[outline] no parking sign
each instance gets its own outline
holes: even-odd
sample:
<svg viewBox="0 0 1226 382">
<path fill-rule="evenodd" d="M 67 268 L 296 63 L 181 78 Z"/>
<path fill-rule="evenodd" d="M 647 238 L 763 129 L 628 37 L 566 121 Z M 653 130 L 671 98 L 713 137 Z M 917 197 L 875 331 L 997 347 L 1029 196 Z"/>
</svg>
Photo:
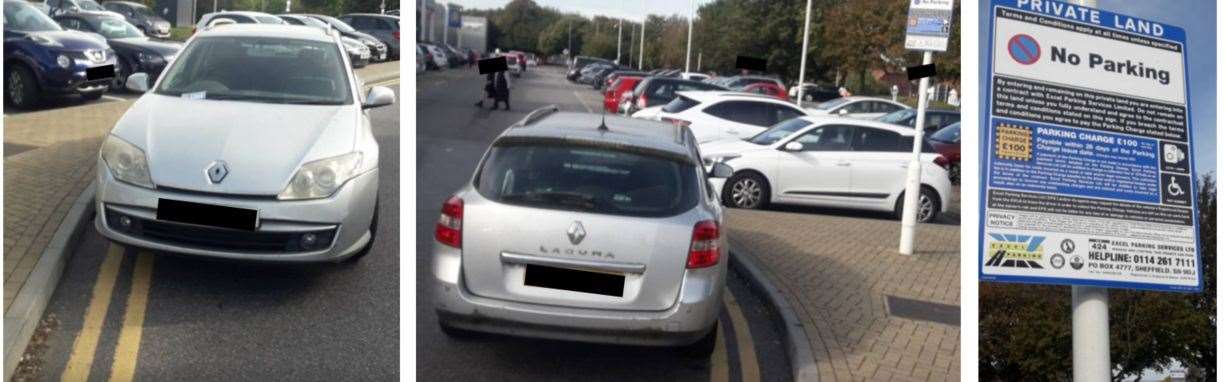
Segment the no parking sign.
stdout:
<svg viewBox="0 0 1226 382">
<path fill-rule="evenodd" d="M 980 280 L 1198 292 L 1201 288 L 1196 197 L 1186 70 L 1186 39 L 1183 28 L 1058 1 L 1034 0 L 992 0 L 991 22 L 981 148 Z"/>
</svg>

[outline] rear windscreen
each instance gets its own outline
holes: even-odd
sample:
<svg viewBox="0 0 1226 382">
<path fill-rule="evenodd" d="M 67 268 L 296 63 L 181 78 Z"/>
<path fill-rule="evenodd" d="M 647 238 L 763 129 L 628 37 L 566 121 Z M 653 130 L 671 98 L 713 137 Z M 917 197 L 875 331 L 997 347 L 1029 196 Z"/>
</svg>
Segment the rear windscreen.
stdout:
<svg viewBox="0 0 1226 382">
<path fill-rule="evenodd" d="M 679 113 L 689 109 L 698 104 L 699 102 L 683 96 L 678 96 L 663 107 L 661 111 L 668 113 Z"/>
<path fill-rule="evenodd" d="M 651 217 L 673 216 L 689 210 L 697 204 L 699 173 L 694 165 L 655 156 L 607 149 L 540 144 L 515 143 L 494 146 L 482 164 L 475 187 L 486 198 L 500 203 L 550 209 L 579 211 L 606 214 Z"/>
</svg>

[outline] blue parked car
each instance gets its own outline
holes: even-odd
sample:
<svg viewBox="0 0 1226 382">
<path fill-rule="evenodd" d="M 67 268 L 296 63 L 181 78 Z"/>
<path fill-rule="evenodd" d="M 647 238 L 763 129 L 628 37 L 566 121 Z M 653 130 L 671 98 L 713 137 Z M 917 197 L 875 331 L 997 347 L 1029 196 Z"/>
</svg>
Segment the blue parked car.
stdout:
<svg viewBox="0 0 1226 382">
<path fill-rule="evenodd" d="M 12 106 L 23 109 L 34 107 L 48 96 L 78 94 L 89 100 L 100 98 L 107 89 L 115 75 L 115 54 L 102 37 L 75 31 L 66 31 L 44 13 L 25 0 L 4 0 L 4 91 L 5 101 Z"/>
</svg>

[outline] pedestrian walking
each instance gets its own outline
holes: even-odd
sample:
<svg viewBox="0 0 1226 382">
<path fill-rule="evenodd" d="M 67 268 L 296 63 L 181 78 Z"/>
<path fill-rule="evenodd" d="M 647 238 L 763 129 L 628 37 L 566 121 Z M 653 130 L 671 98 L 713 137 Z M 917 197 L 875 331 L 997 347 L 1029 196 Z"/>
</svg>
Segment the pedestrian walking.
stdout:
<svg viewBox="0 0 1226 382">
<path fill-rule="evenodd" d="M 483 107 L 484 99 L 489 98 L 494 98 L 494 93 L 495 73 L 488 73 L 486 76 L 486 81 L 483 89 L 484 95 L 480 100 L 474 104 L 478 107 Z"/>
<path fill-rule="evenodd" d="M 494 97 L 494 104 L 491 110 L 496 110 L 499 104 L 502 103 L 505 105 L 505 110 L 509 110 L 509 99 L 512 86 L 511 80 L 509 76 L 507 76 L 505 71 L 501 71 L 494 74 L 492 79 L 493 85 L 492 99 Z"/>
</svg>

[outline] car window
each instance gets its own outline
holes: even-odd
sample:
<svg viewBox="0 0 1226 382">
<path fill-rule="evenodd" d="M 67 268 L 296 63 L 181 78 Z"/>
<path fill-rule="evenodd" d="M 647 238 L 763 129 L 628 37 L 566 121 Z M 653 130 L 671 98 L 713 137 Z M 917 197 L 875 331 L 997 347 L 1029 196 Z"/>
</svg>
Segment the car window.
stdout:
<svg viewBox="0 0 1226 382">
<path fill-rule="evenodd" d="M 689 109 L 699 104 L 699 102 L 684 96 L 678 96 L 662 108 L 662 111 L 668 113 L 679 113 Z"/>
<path fill-rule="evenodd" d="M 300 20 L 296 18 L 288 17 L 282 17 L 283 20 L 287 23 L 293 25 L 305 25 L 305 23 Z"/>
<path fill-rule="evenodd" d="M 62 18 L 56 18 L 55 20 L 61 26 L 65 29 L 74 30 L 85 31 L 82 26 L 79 20 L 74 18 L 64 17 Z"/>
<path fill-rule="evenodd" d="M 254 16 L 260 23 L 269 24 L 286 24 L 286 22 L 275 16 L 259 15 Z"/>
<path fill-rule="evenodd" d="M 647 95 L 650 101 L 658 103 L 656 104 L 670 101 L 675 95 L 676 87 L 676 83 L 670 82 L 661 82 L 651 89 Z M 655 104 L 649 104 L 649 106 L 653 106 Z"/>
<path fill-rule="evenodd" d="M 78 2 L 79 6 L 82 10 L 93 11 L 105 11 L 105 8 L 104 8 L 96 2 L 92 0 L 82 0 Z"/>
<path fill-rule="evenodd" d="M 25 1 L 5 1 L 3 9 L 4 17 L 4 29 L 29 32 L 44 31 L 59 31 L 63 29 L 57 24 L 46 14 L 36 8 Z"/>
<path fill-rule="evenodd" d="M 792 142 L 798 142 L 802 144 L 802 151 L 844 151 L 848 150 L 848 144 L 851 139 L 851 133 L 854 128 L 847 126 L 834 125 L 832 126 L 825 126 L 813 129 L 795 138 Z"/>
<path fill-rule="evenodd" d="M 803 119 L 796 118 L 781 122 L 767 129 L 748 139 L 749 142 L 760 145 L 770 145 L 781 139 L 785 138 L 810 125 L 811 123 Z"/>
<path fill-rule="evenodd" d="M 831 110 L 848 102 L 848 99 L 844 98 L 835 98 L 818 104 L 815 108 L 821 110 Z"/>
<path fill-rule="evenodd" d="M 351 26 L 333 17 L 322 15 L 317 16 L 322 19 L 334 27 L 342 32 L 347 33 L 351 33 L 355 31 Z"/>
<path fill-rule="evenodd" d="M 735 122 L 760 126 L 769 126 L 773 124 L 767 122 L 769 115 L 767 114 L 770 110 L 763 107 L 759 103 L 744 101 L 725 101 L 713 105 L 703 110 L 707 114 Z"/>
<path fill-rule="evenodd" d="M 887 113 L 894 112 L 905 108 L 891 103 L 885 102 L 874 102 L 874 107 L 875 113 Z"/>
<path fill-rule="evenodd" d="M 601 148 L 556 145 L 541 143 L 514 143 L 510 144 L 497 144 L 491 149 L 478 174 L 476 188 L 481 195 L 495 202 L 558 210 L 571 210 L 605 214 L 637 216 L 672 216 L 688 210 L 697 204 L 700 178 L 697 167 L 692 164 L 647 154 Z"/>
<path fill-rule="evenodd" d="M 803 113 L 790 107 L 779 105 L 766 105 L 771 111 L 770 125 L 789 120 L 802 116 Z"/>
<path fill-rule="evenodd" d="M 363 17 L 356 17 L 349 20 L 341 20 L 350 24 L 354 28 L 359 30 L 368 29 L 376 29 L 376 24 L 371 18 Z"/>
<path fill-rule="evenodd" d="M 96 19 L 90 26 L 98 33 L 109 39 L 133 38 L 144 37 L 144 34 L 125 20 L 117 18 L 104 18 L 100 19 Z"/>
<path fill-rule="evenodd" d="M 930 135 L 930 139 L 936 141 L 953 143 L 960 142 L 960 122 L 955 122 Z"/>
<path fill-rule="evenodd" d="M 923 128 L 927 131 L 938 129 L 944 125 L 948 115 L 941 113 L 933 113 L 931 114 L 925 115 L 925 122 Z"/>
<path fill-rule="evenodd" d="M 327 104 L 351 104 L 352 100 L 348 74 L 339 48 L 334 43 L 287 38 L 239 36 L 210 36 L 198 38 L 186 47 L 163 76 L 155 93 L 173 96 L 188 96 L 210 99 L 276 103 Z"/>
<path fill-rule="evenodd" d="M 148 17 L 152 17 L 154 16 L 149 8 L 142 6 L 134 6 L 131 10 L 132 13 Z"/>
<path fill-rule="evenodd" d="M 851 145 L 853 151 L 878 152 L 889 152 L 900 151 L 900 139 L 901 135 L 895 132 L 881 129 L 862 127 L 855 129 Z"/>
</svg>

